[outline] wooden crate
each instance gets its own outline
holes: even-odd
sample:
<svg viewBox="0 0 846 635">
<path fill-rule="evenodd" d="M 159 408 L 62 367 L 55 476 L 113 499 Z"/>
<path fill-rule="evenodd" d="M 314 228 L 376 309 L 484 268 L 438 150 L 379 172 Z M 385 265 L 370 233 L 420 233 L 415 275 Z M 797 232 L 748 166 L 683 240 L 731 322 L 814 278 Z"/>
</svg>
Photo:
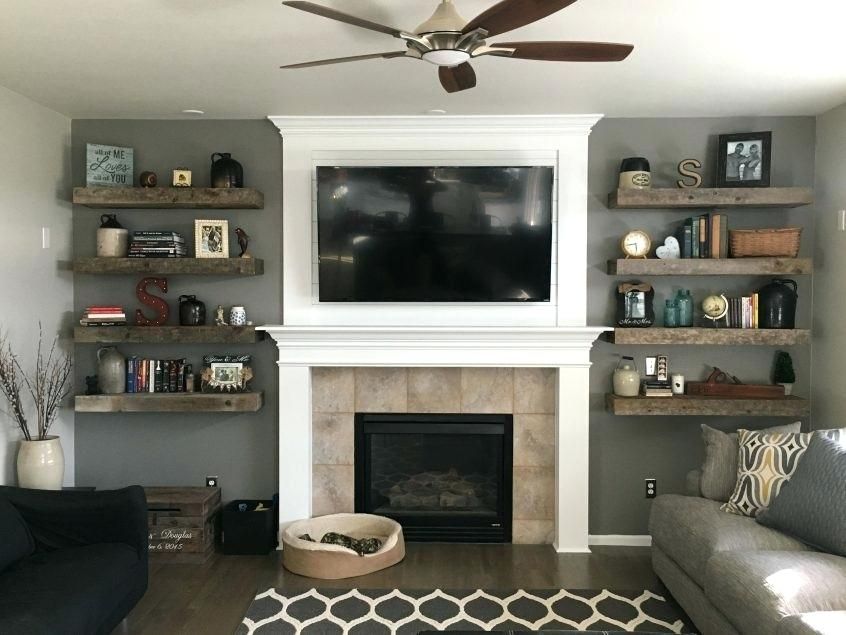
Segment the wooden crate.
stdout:
<svg viewBox="0 0 846 635">
<path fill-rule="evenodd" d="M 219 488 L 199 487 L 149 487 L 145 489 L 148 507 L 149 549 L 150 557 L 166 559 L 173 562 L 196 563 L 204 563 L 214 552 L 221 505 L 221 492 Z"/>
</svg>

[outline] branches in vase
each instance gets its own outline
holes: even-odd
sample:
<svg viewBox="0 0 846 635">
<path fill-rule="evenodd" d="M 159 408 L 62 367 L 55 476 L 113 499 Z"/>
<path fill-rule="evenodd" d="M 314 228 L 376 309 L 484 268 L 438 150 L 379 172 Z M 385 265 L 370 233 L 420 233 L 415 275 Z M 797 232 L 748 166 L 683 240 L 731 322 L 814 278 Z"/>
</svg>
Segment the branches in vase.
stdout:
<svg viewBox="0 0 846 635">
<path fill-rule="evenodd" d="M 32 375 L 27 375 L 13 351 L 5 336 L 0 336 L 0 387 L 11 409 L 11 415 L 21 430 L 25 440 L 43 440 L 47 438 L 50 428 L 55 421 L 60 406 L 71 390 L 70 377 L 72 369 L 72 361 L 69 355 L 61 355 L 57 350 L 58 336 L 54 338 L 45 358 L 43 348 L 43 332 L 39 323 L 39 334 L 35 370 Z M 34 403 L 37 421 L 37 433 L 34 437 L 28 424 L 22 404 L 20 393 L 25 385 Z"/>
</svg>

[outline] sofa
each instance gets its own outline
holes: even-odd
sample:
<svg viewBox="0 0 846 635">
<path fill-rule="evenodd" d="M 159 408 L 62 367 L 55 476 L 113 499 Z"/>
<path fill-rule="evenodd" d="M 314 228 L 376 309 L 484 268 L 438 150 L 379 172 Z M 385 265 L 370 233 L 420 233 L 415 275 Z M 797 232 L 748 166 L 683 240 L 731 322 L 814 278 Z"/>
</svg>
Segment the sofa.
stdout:
<svg viewBox="0 0 846 635">
<path fill-rule="evenodd" d="M 108 634 L 119 624 L 145 593 L 148 581 L 148 552 L 147 509 L 143 488 L 135 486 L 119 490 L 96 492 L 31 490 L 0 486 L 0 633 L 34 635 L 64 633 L 77 635 Z"/>
<path fill-rule="evenodd" d="M 815 550 L 794 538 L 760 524 L 753 518 L 727 513 L 720 509 L 721 502 L 698 496 L 698 472 L 688 476 L 689 495 L 661 495 L 654 501 L 649 522 L 654 570 L 703 635 L 794 635 L 809 634 L 846 635 L 846 558 Z"/>
</svg>

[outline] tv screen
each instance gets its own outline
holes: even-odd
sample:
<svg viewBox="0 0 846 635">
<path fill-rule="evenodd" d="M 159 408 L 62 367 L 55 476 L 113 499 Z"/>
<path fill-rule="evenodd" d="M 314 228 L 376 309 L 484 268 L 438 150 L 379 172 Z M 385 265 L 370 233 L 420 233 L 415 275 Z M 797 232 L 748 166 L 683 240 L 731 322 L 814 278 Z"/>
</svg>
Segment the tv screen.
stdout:
<svg viewBox="0 0 846 635">
<path fill-rule="evenodd" d="M 323 302 L 541 302 L 550 300 L 553 167 L 322 167 L 317 168 L 317 201 L 319 264 L 319 299 Z"/>
</svg>

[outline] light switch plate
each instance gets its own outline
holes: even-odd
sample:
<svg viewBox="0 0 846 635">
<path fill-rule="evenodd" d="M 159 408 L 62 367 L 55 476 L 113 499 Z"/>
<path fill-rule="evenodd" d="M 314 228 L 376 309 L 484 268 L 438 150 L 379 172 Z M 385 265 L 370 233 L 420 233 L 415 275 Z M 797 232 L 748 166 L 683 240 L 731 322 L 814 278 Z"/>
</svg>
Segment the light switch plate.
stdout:
<svg viewBox="0 0 846 635">
<path fill-rule="evenodd" d="M 645 375 L 650 376 L 654 376 L 656 373 L 657 359 L 655 356 L 645 357 Z"/>
</svg>

